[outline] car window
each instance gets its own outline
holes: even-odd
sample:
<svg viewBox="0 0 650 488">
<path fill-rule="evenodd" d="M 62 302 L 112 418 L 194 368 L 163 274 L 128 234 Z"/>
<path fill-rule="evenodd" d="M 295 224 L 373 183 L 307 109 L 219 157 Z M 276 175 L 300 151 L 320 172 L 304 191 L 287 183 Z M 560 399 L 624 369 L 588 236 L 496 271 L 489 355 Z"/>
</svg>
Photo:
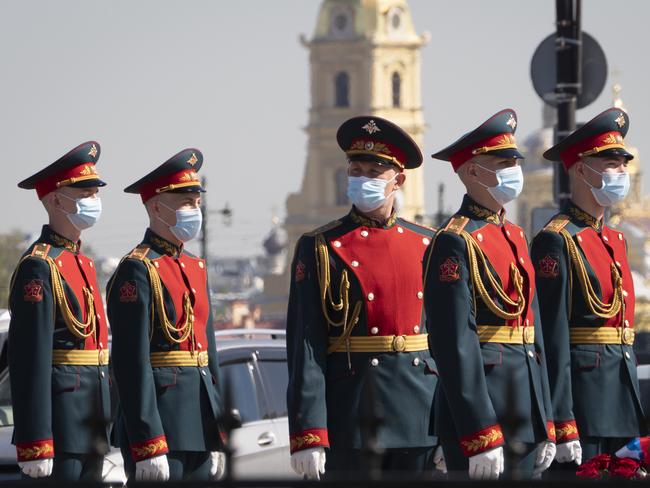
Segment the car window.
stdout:
<svg viewBox="0 0 650 488">
<path fill-rule="evenodd" d="M 254 368 L 252 362 L 248 361 L 242 361 L 223 364 L 220 366 L 221 384 L 222 389 L 227 387 L 231 396 L 232 408 L 238 410 L 241 417 L 242 422 L 249 422 L 261 419 L 260 408 L 260 401 L 254 378 Z M 222 396 L 227 393 L 222 390 Z"/>
<path fill-rule="evenodd" d="M 11 399 L 11 393 L 8 369 L 5 369 L 0 375 L 0 427 L 9 426 L 13 426 L 13 413 Z"/>
<path fill-rule="evenodd" d="M 288 374 L 286 360 L 267 360 L 259 359 L 257 364 L 263 383 L 267 401 L 266 405 L 266 409 L 263 413 L 263 418 L 275 418 L 287 416 L 287 411 L 286 394 L 288 382 Z"/>
</svg>

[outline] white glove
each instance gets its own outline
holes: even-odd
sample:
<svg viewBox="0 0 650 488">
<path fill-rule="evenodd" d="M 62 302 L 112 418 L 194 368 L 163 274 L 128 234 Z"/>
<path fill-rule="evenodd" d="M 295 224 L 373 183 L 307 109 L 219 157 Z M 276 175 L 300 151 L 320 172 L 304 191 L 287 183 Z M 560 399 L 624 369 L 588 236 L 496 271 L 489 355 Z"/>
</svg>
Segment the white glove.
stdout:
<svg viewBox="0 0 650 488">
<path fill-rule="evenodd" d="M 559 444 L 557 446 L 557 451 L 555 459 L 560 463 L 574 462 L 578 465 L 580 465 L 582 461 L 582 449 L 579 440 L 573 440 L 568 442 Z"/>
<path fill-rule="evenodd" d="M 299 475 L 307 477 L 307 479 L 320 480 L 320 475 L 325 473 L 325 468 L 326 456 L 324 448 L 320 447 L 316 447 L 299 451 L 292 454 L 291 457 L 291 465 L 294 471 Z"/>
<path fill-rule="evenodd" d="M 494 449 L 469 457 L 469 468 L 468 472 L 471 479 L 485 480 L 490 479 L 494 480 L 498 479 L 500 474 L 504 473 L 504 454 L 502 446 Z"/>
<path fill-rule="evenodd" d="M 543 472 L 549 468 L 556 454 L 556 447 L 555 443 L 547 440 L 540 443 L 537 448 L 537 453 L 533 476 L 539 476 Z"/>
<path fill-rule="evenodd" d="M 43 459 L 21 462 L 17 462 L 20 468 L 24 474 L 32 478 L 38 478 L 47 477 L 52 474 L 53 466 L 53 461 L 52 457 L 47 459 Z"/>
<path fill-rule="evenodd" d="M 211 459 L 210 476 L 212 480 L 219 481 L 224 477 L 226 469 L 226 458 L 225 453 L 217 451 L 210 453 Z"/>
<path fill-rule="evenodd" d="M 435 451 L 433 460 L 436 470 L 440 471 L 444 474 L 447 474 L 447 469 L 443 451 L 442 446 L 438 446 Z"/>
<path fill-rule="evenodd" d="M 165 481 L 169 480 L 169 475 L 170 477 L 168 460 L 166 455 L 161 455 L 136 462 L 136 466 L 135 481 Z"/>
</svg>

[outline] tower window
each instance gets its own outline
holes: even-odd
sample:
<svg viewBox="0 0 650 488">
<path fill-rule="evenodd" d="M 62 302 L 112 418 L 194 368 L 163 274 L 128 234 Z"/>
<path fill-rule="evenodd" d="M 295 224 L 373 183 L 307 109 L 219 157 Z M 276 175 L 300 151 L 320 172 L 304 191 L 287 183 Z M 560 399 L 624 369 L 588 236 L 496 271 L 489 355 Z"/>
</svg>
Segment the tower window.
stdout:
<svg viewBox="0 0 650 488">
<path fill-rule="evenodd" d="M 401 78 L 398 72 L 394 72 L 392 76 L 392 107 L 401 107 Z"/>
<path fill-rule="evenodd" d="M 335 174 L 335 201 L 337 206 L 346 206 L 350 203 L 347 195 L 348 177 L 346 169 L 338 169 Z"/>
<path fill-rule="evenodd" d="M 349 107 L 349 75 L 345 72 L 339 72 L 335 78 L 335 107 Z"/>
</svg>

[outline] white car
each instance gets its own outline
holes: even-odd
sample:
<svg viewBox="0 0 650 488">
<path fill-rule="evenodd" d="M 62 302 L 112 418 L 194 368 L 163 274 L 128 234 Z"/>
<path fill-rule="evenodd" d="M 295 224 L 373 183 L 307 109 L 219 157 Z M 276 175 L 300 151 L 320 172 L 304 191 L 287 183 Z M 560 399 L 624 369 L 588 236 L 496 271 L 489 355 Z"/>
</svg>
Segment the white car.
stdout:
<svg viewBox="0 0 650 488">
<path fill-rule="evenodd" d="M 233 474 L 236 479 L 283 479 L 298 478 L 290 466 L 289 441 L 286 395 L 288 381 L 285 332 L 278 330 L 248 329 L 217 331 L 216 340 L 220 363 L 221 385 L 229 384 L 231 406 L 241 418 L 242 426 L 231 433 L 231 446 L 234 451 L 233 460 Z M 20 475 L 16 462 L 15 448 L 11 443 L 13 427 L 13 416 L 8 372 L 5 359 L 4 369 L 0 373 L 0 480 L 18 479 Z M 122 457 L 119 450 L 113 449 L 106 458 L 103 473 L 103 482 L 125 483 Z M 5 341 L 8 324 L 0 323 L 0 345 Z M 2 345 L 1 357 L 6 358 L 6 350 Z"/>
</svg>

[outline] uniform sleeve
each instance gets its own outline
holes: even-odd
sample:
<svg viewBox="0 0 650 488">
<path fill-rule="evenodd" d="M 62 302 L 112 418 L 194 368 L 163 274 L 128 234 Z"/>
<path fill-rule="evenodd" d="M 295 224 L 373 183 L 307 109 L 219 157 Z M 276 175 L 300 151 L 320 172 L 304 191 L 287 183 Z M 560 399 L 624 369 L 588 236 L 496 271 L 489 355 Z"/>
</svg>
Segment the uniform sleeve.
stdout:
<svg viewBox="0 0 650 488">
<path fill-rule="evenodd" d="M 425 254 L 424 262 L 425 284 L 425 307 L 430 350 L 440 373 L 440 380 L 459 438 L 463 453 L 469 457 L 502 445 L 505 440 L 488 392 L 480 344 L 477 336 L 465 243 L 458 235 L 442 231 Z"/>
<path fill-rule="evenodd" d="M 157 406 L 156 393 L 150 360 L 150 343 L 149 334 L 151 318 L 151 294 L 147 272 L 143 262 L 133 259 L 126 259 L 121 264 L 109 283 L 107 294 L 107 311 L 112 331 L 112 358 L 114 375 L 118 390 L 122 412 L 125 420 L 132 458 L 137 461 L 165 454 L 168 448 Z"/>
<path fill-rule="evenodd" d="M 14 421 L 14 442 L 16 446 L 18 461 L 27 461 L 54 457 L 54 447 L 52 431 L 52 396 L 51 389 L 53 334 L 56 309 L 51 286 L 49 266 L 45 260 L 38 258 L 27 258 L 21 262 L 15 272 L 10 297 L 11 320 L 9 330 L 9 342 L 8 357 Z"/>
<path fill-rule="evenodd" d="M 542 388 L 543 403 L 545 412 L 547 439 L 553 442 L 557 442 L 555 426 L 553 419 L 553 410 L 551 398 L 551 393 L 548 375 L 548 368 L 545 350 L 545 343 L 539 310 L 538 296 L 536 291 L 532 304 L 534 317 L 535 343 L 535 349 L 540 362 L 540 368 Z"/>
<path fill-rule="evenodd" d="M 217 416 L 221 415 L 223 411 L 223 398 L 221 390 L 219 363 L 215 337 L 213 312 L 210 297 L 210 289 L 208 284 L 207 288 L 207 292 L 209 307 L 209 316 L 206 325 L 206 332 L 209 355 L 209 362 L 208 366 L 211 374 L 214 387 L 215 398 L 217 405 Z M 218 441 L 221 450 L 223 441 L 220 435 Z"/>
<path fill-rule="evenodd" d="M 573 410 L 569 331 L 570 299 L 571 290 L 569 284 L 571 270 L 563 237 L 559 233 L 541 232 L 533 241 L 531 249 L 531 258 L 535 267 L 537 290 L 543 335 L 545 339 L 545 350 L 555 429 L 558 444 L 579 438 Z"/>
<path fill-rule="evenodd" d="M 322 313 L 315 259 L 315 243 L 313 238 L 303 236 L 297 245 L 291 268 L 291 281 L 287 319 L 287 348 L 289 381 L 287 395 L 290 437 L 290 449 L 292 453 L 304 449 L 322 446 L 329 447 L 327 424 L 326 399 L 326 383 L 325 379 L 327 355 L 328 327 Z"/>
</svg>

